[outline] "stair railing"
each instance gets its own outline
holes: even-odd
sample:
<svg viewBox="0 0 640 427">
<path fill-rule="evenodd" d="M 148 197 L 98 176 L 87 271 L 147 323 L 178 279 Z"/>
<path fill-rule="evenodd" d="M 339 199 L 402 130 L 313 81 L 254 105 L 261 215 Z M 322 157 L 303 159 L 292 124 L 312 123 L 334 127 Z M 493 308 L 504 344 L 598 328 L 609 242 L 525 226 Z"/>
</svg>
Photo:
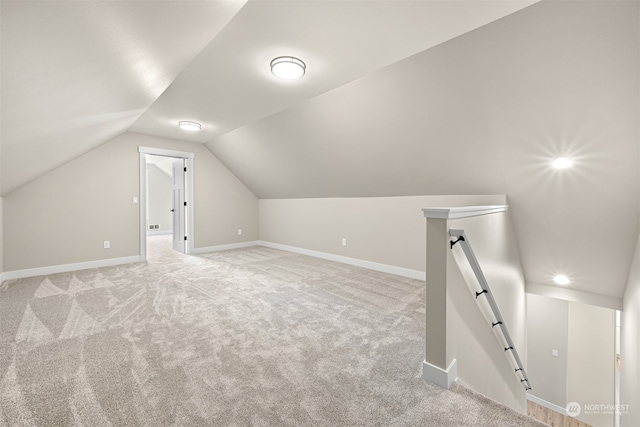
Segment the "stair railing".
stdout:
<svg viewBox="0 0 640 427">
<path fill-rule="evenodd" d="M 448 234 L 457 239 L 450 242 L 451 250 L 459 243 L 475 275 L 480 286 L 480 290 L 475 290 L 475 298 L 478 305 L 487 304 L 489 309 L 480 307 L 480 309 L 491 326 L 498 340 L 503 346 L 505 355 L 525 390 L 531 390 L 531 385 L 521 360 L 516 349 L 507 327 L 480 266 L 470 244 L 468 239 L 463 230 L 457 230 L 451 229 Z M 496 332 L 496 325 L 498 329 L 501 333 Z M 501 340 L 499 335 L 503 336 Z"/>
</svg>

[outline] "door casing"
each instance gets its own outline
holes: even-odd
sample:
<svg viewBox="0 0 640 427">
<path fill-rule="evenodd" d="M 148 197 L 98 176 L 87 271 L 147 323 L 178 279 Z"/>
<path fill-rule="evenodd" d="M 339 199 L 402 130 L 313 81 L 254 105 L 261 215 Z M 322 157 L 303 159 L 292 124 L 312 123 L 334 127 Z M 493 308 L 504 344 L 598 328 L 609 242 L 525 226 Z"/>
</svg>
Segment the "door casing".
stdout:
<svg viewBox="0 0 640 427">
<path fill-rule="evenodd" d="M 156 148 L 150 147 L 138 146 L 139 158 L 139 205 L 139 228 L 140 250 L 140 260 L 143 262 L 147 260 L 146 231 L 146 218 L 147 210 L 146 187 L 146 155 L 155 155 L 183 159 L 187 170 L 185 178 L 186 191 L 185 198 L 187 205 L 185 214 L 186 224 L 186 231 L 187 241 L 185 247 L 185 254 L 192 254 L 194 246 L 194 208 L 195 204 L 194 195 L 194 153 Z"/>
</svg>

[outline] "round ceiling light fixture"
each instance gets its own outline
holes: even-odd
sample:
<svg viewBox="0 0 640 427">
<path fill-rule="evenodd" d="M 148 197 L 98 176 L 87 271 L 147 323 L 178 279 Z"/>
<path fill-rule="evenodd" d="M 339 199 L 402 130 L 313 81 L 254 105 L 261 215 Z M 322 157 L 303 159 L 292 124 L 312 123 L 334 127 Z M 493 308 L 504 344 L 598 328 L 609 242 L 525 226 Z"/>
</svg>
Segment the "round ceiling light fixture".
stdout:
<svg viewBox="0 0 640 427">
<path fill-rule="evenodd" d="M 289 56 L 282 56 L 274 59 L 270 62 L 271 71 L 275 76 L 281 79 L 292 80 L 301 78 L 306 73 L 306 65 L 302 60 Z"/>
<path fill-rule="evenodd" d="M 554 280 L 555 283 L 561 285 L 568 285 L 570 282 L 569 278 L 567 276 L 563 275 L 556 275 L 553 280 Z"/>
<path fill-rule="evenodd" d="M 180 121 L 179 120 L 178 125 L 181 129 L 189 131 L 197 131 L 201 130 L 201 124 L 196 122 L 190 121 Z"/>
<path fill-rule="evenodd" d="M 573 162 L 569 159 L 565 157 L 561 157 L 556 159 L 552 162 L 552 166 L 557 169 L 565 169 L 571 166 Z"/>
</svg>

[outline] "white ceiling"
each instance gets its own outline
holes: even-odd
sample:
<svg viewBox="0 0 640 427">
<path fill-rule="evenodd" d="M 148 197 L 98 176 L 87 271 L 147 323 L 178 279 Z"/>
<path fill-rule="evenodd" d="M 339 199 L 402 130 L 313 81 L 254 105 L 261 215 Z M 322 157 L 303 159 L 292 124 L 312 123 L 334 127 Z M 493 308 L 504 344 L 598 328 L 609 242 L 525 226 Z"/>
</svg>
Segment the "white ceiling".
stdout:
<svg viewBox="0 0 640 427">
<path fill-rule="evenodd" d="M 162 96 L 143 114 L 130 129 L 135 132 L 182 139 L 203 143 L 232 130 L 268 116 L 356 79 L 366 74 L 479 27 L 532 3 L 517 1 L 287 1 L 256 1 L 247 3 L 226 27 L 181 73 Z M 269 64 L 272 59 L 283 55 L 293 55 L 305 61 L 307 72 L 303 80 L 293 81 L 277 80 L 270 72 Z M 203 124 L 202 132 L 186 134 L 177 127 L 177 120 L 191 119 Z"/>
<path fill-rule="evenodd" d="M 549 2 L 521 1 L 220 1 L 1 1 L 1 180 L 4 195 L 127 130 L 203 143 L 259 197 L 304 197 L 506 193 L 509 197 L 527 281 L 547 284 L 552 270 L 562 268 L 579 278 L 578 290 L 621 297 L 638 231 L 638 16 L 632 29 L 627 18 L 637 12 L 637 2 Z M 296 55 L 307 63 L 307 75 L 299 81 L 278 81 L 269 72 L 269 61 L 279 55 Z M 579 159 L 572 175 L 548 175 L 548 161 L 555 155 L 569 152 Z M 177 120 L 194 120 L 204 124 L 201 133 L 186 133 L 177 128 Z"/>
<path fill-rule="evenodd" d="M 410 55 L 509 14 L 531 3 L 522 1 L 300 1 L 255 1 L 245 4 L 245 0 L 180 1 L 1 1 L 1 98 L 2 195 L 9 192 L 126 131 L 185 139 L 204 143 L 221 134 L 274 113 Z M 276 81 L 268 71 L 271 58 L 284 54 L 300 55 L 309 65 L 304 83 Z M 203 123 L 203 131 L 196 135 L 179 132 L 176 121 L 189 118 Z"/>
<path fill-rule="evenodd" d="M 639 203 L 640 75 L 637 2 L 541 2 L 506 18 L 401 61 L 283 111 L 220 136 L 206 146 L 261 198 L 286 198 L 464 194 L 507 194 L 526 278 L 529 283 L 553 285 L 552 277 L 562 272 L 572 278 L 571 289 L 616 297 L 623 295 L 638 234 Z M 554 170 L 549 165 L 558 156 L 571 156 L 576 166 L 567 170 Z"/>
<path fill-rule="evenodd" d="M 2 195 L 9 192 L 126 131 L 170 85 L 176 77 L 228 22 L 245 1 L 116 1 L 4 1 L 0 3 L 1 21 L 1 103 Z"/>
</svg>

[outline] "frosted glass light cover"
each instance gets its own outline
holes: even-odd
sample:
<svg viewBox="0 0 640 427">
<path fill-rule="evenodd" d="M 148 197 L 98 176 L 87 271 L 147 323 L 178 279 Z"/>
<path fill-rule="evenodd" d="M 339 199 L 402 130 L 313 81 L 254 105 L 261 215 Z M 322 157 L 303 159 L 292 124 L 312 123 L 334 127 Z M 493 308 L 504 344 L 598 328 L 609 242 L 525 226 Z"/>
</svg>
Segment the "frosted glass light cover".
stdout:
<svg viewBox="0 0 640 427">
<path fill-rule="evenodd" d="M 290 80 L 302 78 L 301 77 L 305 74 L 306 66 L 304 62 L 296 58 L 284 56 L 273 59 L 270 64 L 272 73 L 278 78 Z"/>
<path fill-rule="evenodd" d="M 201 128 L 201 124 L 195 122 L 189 121 L 179 121 L 178 124 L 181 129 L 189 131 L 199 131 Z"/>
</svg>

